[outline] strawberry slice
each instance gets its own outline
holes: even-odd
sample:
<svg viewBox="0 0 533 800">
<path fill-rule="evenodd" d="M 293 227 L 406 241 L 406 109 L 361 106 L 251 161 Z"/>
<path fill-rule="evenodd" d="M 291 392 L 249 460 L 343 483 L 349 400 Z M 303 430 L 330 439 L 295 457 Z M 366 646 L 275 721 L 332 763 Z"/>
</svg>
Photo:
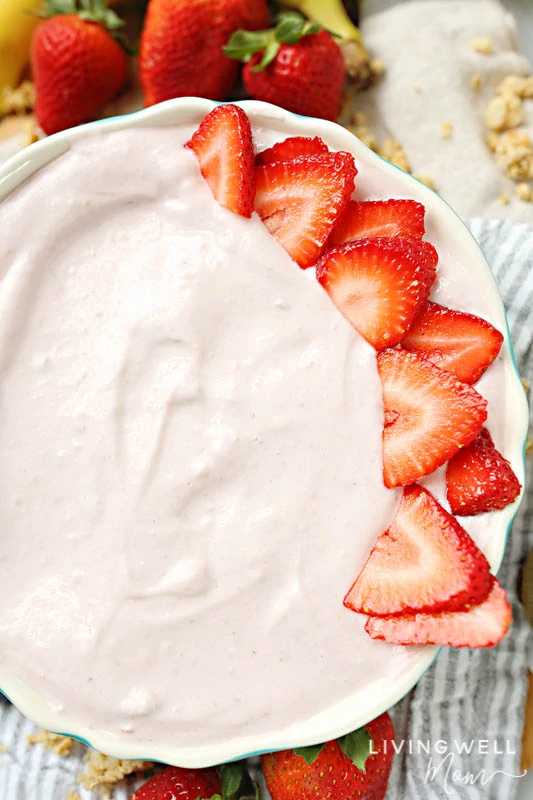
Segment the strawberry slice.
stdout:
<svg viewBox="0 0 533 800">
<path fill-rule="evenodd" d="M 503 508 L 514 501 L 520 493 L 521 486 L 510 464 L 495 447 L 491 436 L 487 428 L 482 428 L 477 438 L 451 458 L 447 466 L 446 478 L 447 488 L 447 497 L 452 513 L 462 516 L 474 515 Z"/>
<path fill-rule="evenodd" d="M 503 341 L 503 335 L 487 321 L 469 313 L 457 311 L 429 301 L 417 318 L 412 328 L 402 342 L 404 349 L 424 355 L 440 368 L 453 373 L 463 382 L 474 384 L 498 355 Z"/>
<path fill-rule="evenodd" d="M 251 217 L 253 211 L 255 188 L 255 178 L 254 151 L 250 123 L 244 111 L 237 106 L 229 104 L 215 107 L 204 119 L 186 146 L 194 152 L 199 162 L 202 175 L 208 183 L 214 197 L 221 206 L 244 217 Z"/>
<path fill-rule="evenodd" d="M 269 230 L 301 268 L 310 267 L 315 263 L 327 241 L 333 226 L 346 205 L 354 188 L 354 179 L 357 172 L 352 156 L 348 153 L 339 152 L 298 158 L 289 161 L 267 164 L 256 168 L 256 188 L 255 209 Z"/>
<path fill-rule="evenodd" d="M 330 241 L 330 245 L 339 245 L 349 241 L 368 238 L 400 236 L 406 238 L 422 238 L 425 232 L 424 220 L 425 210 L 424 206 L 416 201 L 401 199 L 393 199 L 385 201 L 367 201 L 363 202 L 351 201 L 340 218 L 332 233 Z"/>
<path fill-rule="evenodd" d="M 507 632 L 512 621 L 512 610 L 504 590 L 494 576 L 491 576 L 491 589 L 486 599 L 480 604 L 463 611 L 446 611 L 435 614 L 424 613 L 392 617 L 370 617 L 365 624 L 365 629 L 372 638 L 383 640 L 392 644 L 405 645 L 449 645 L 456 648 L 467 647 L 474 648 L 491 647 L 499 643 Z"/>
<path fill-rule="evenodd" d="M 383 461 L 385 486 L 390 487 L 411 484 L 440 467 L 461 448 L 467 445 L 476 437 L 487 417 L 487 402 L 474 388 L 457 380 L 455 376 L 440 369 L 423 357 L 400 349 L 387 349 L 379 354 L 377 360 L 382 386 L 385 422 L 383 434 Z"/>
<path fill-rule="evenodd" d="M 377 616 L 393 616 L 414 611 L 434 612 L 463 610 L 467 606 L 481 603 L 488 594 L 490 586 L 490 567 L 485 557 L 466 531 L 435 499 L 428 491 L 419 486 L 410 486 L 404 490 L 403 497 L 392 524 L 378 539 L 359 575 L 344 600 L 344 605 L 357 612 Z"/>
<path fill-rule="evenodd" d="M 317 265 L 317 278 L 337 307 L 359 333 L 377 350 L 398 344 L 412 324 L 418 312 L 428 298 L 435 277 L 438 257 L 435 249 L 431 244 L 417 240 L 381 237 L 353 242 L 327 250 Z"/>
<path fill-rule="evenodd" d="M 323 154 L 329 152 L 328 148 L 321 138 L 317 137 L 298 137 L 290 137 L 281 142 L 275 144 L 271 147 L 262 151 L 256 155 L 255 162 L 257 166 L 273 163 L 288 161 L 301 156 L 310 156 Z"/>
</svg>

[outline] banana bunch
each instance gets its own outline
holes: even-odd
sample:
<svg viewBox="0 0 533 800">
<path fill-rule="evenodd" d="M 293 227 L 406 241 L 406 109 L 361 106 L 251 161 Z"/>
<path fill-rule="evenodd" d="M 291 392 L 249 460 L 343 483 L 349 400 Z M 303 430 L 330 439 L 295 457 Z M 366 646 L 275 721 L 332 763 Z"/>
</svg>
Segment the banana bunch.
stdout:
<svg viewBox="0 0 533 800">
<path fill-rule="evenodd" d="M 282 0 L 284 6 L 300 11 L 303 15 L 316 22 L 338 37 L 340 46 L 343 53 L 347 71 L 351 79 L 360 87 L 368 86 L 372 82 L 373 76 L 369 56 L 364 46 L 360 30 L 351 20 L 341 0 Z"/>
<path fill-rule="evenodd" d="M 31 41 L 33 33 L 40 20 L 34 12 L 40 11 L 42 7 L 42 0 L 0 0 L 0 113 L 2 113 L 2 96 L 5 88 L 12 88 L 18 84 L 29 62 Z"/>
</svg>

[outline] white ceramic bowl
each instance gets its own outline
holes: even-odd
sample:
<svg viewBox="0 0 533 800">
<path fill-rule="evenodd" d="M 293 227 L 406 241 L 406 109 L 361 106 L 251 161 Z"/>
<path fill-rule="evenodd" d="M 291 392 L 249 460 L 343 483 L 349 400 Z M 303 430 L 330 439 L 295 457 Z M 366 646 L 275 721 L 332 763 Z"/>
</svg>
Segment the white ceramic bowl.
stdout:
<svg viewBox="0 0 533 800">
<path fill-rule="evenodd" d="M 44 699 L 8 671 L 0 667 L 0 686 L 5 694 L 26 715 L 44 728 L 73 736 L 108 754 L 122 758 L 154 760 L 186 766 L 205 766 L 261 752 L 320 742 L 341 735 L 366 723 L 399 701 L 419 679 L 434 659 L 437 647 L 418 648 L 392 681 L 377 677 L 371 689 L 355 690 L 351 696 L 308 720 L 279 731 L 268 737 L 246 736 L 204 747 L 189 748 L 131 743 L 126 735 L 121 739 L 109 733 L 88 728 L 83 722 L 53 710 Z M 502 354 L 505 366 L 502 399 L 508 409 L 503 448 L 523 485 L 524 481 L 523 451 L 528 422 L 527 404 L 512 352 L 504 311 L 493 277 L 480 249 L 460 219 L 439 196 L 412 177 L 381 159 L 345 129 L 333 123 L 294 115 L 275 106 L 253 101 L 240 103 L 247 112 L 254 127 L 264 127 L 279 133 L 280 138 L 290 135 L 322 136 L 332 148 L 352 152 L 365 172 L 364 180 L 385 185 L 389 196 L 411 197 L 425 205 L 433 232 L 446 241 L 448 251 L 463 264 L 468 264 L 471 280 L 478 283 L 493 309 L 492 322 L 506 334 Z M 206 99 L 184 98 L 157 105 L 134 114 L 97 122 L 60 133 L 25 149 L 0 168 L 0 201 L 34 172 L 66 151 L 72 142 L 85 137 L 122 129 L 198 123 L 214 104 Z M 509 528 L 518 505 L 518 500 L 500 513 L 497 535 L 490 538 L 484 549 L 494 572 L 500 567 Z"/>
</svg>

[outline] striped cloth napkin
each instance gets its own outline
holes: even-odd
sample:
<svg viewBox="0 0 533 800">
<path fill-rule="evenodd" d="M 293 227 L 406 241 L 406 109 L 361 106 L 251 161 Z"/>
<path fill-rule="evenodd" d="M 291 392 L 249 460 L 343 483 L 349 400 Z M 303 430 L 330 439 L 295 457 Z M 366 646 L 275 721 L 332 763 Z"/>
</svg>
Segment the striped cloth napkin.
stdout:
<svg viewBox="0 0 533 800">
<path fill-rule="evenodd" d="M 409 695 L 393 709 L 399 752 L 395 759 L 386 800 L 440 800 L 449 796 L 467 800 L 514 800 L 520 785 L 520 749 L 528 663 L 533 667 L 533 635 L 517 603 L 517 582 L 520 564 L 527 551 L 533 547 L 533 486 L 530 486 L 514 524 L 500 577 L 514 603 L 515 619 L 511 632 L 496 649 L 475 651 L 456 651 L 443 649 L 432 667 Z M 37 730 L 5 700 L 0 700 L 0 741 L 8 750 L 0 756 L 0 800 L 66 800 L 69 791 L 75 790 L 83 800 L 97 800 L 99 793 L 81 790 L 75 778 L 83 768 L 84 747 L 76 745 L 68 757 L 60 757 L 38 746 L 28 746 L 25 736 Z M 476 221 L 471 222 L 471 229 L 485 252 L 498 281 L 506 306 L 520 374 L 533 380 L 533 226 L 507 221 Z M 114 789 L 113 800 L 125 800 L 136 786 L 133 778 Z M 461 748 L 471 752 L 456 753 Z"/>
<path fill-rule="evenodd" d="M 531 480 L 512 528 L 504 562 L 498 575 L 513 601 L 514 621 L 511 631 L 499 646 L 491 650 L 472 651 L 443 649 L 435 662 L 415 688 L 393 711 L 398 745 L 403 748 L 395 760 L 386 800 L 440 800 L 449 796 L 467 800 L 514 800 L 519 789 L 520 757 L 528 665 L 533 668 L 533 634 L 517 601 L 517 586 L 521 562 L 533 544 L 533 486 Z M 520 374 L 533 383 L 533 227 L 510 221 L 488 221 L 474 220 L 469 226 L 485 253 L 495 275 L 505 304 Z M 431 747 L 430 753 L 425 752 L 428 741 Z"/>
</svg>

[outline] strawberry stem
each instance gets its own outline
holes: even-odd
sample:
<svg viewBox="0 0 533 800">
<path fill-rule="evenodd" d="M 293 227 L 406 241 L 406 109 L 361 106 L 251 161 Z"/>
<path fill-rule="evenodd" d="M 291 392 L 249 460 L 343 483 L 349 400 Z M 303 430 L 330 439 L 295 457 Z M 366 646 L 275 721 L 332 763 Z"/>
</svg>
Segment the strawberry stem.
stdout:
<svg viewBox="0 0 533 800">
<path fill-rule="evenodd" d="M 296 44 L 303 37 L 317 33 L 323 28 L 317 23 L 306 19 L 297 12 L 287 12 L 279 15 L 276 28 L 260 31 L 252 31 L 238 30 L 231 37 L 227 45 L 222 48 L 224 52 L 229 58 L 248 62 L 254 54 L 262 52 L 263 56 L 258 64 L 251 69 L 255 72 L 262 71 L 274 60 L 282 44 Z"/>
</svg>

